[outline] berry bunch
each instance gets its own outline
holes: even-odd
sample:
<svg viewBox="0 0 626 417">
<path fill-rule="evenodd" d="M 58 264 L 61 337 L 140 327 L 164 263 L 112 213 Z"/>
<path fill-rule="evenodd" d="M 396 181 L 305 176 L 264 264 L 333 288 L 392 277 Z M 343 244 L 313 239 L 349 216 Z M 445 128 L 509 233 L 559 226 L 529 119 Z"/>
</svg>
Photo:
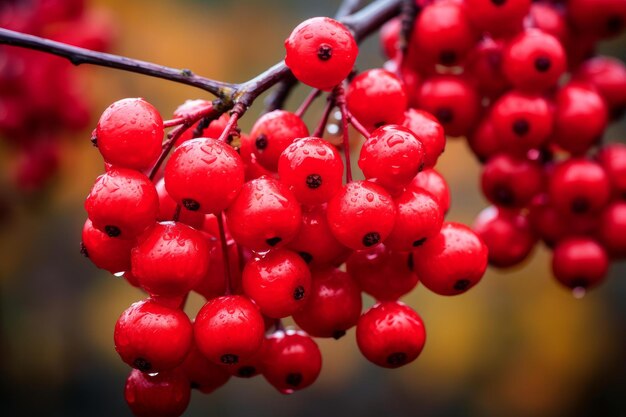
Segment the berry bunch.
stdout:
<svg viewBox="0 0 626 417">
<path fill-rule="evenodd" d="M 552 267 L 555 278 L 578 295 L 601 282 L 605 277 L 610 259 L 623 259 L 626 254 L 626 243 L 621 232 L 626 229 L 626 209 L 623 184 L 626 180 L 626 146 L 619 144 L 603 144 L 603 135 L 609 123 L 620 118 L 626 105 L 626 65 L 617 59 L 594 55 L 597 42 L 622 33 L 626 19 L 626 2 L 622 0 L 571 0 L 567 2 L 518 0 L 416 1 L 419 7 L 414 21 L 398 18 L 387 23 L 381 32 L 383 47 L 390 60 L 386 66 L 404 77 L 410 103 L 435 115 L 449 136 L 465 136 L 472 151 L 483 164 L 481 182 L 483 194 L 493 206 L 487 208 L 477 217 L 474 228 L 489 248 L 489 262 L 499 268 L 513 267 L 526 259 L 539 239 L 554 249 Z"/>
<path fill-rule="evenodd" d="M 8 144 L 16 153 L 17 162 L 10 176 L 20 190 L 29 191 L 39 189 L 56 171 L 59 161 L 59 141 L 70 132 L 81 131 L 89 124 L 90 112 L 82 89 L 71 64 L 53 56 L 14 47 L 0 46 L 0 139 Z M 8 0 L 0 3 L 0 27 L 16 30 L 96 50 L 107 50 L 112 40 L 112 22 L 102 10 L 88 9 L 86 0 L 34 0 L 25 2 Z"/>
<path fill-rule="evenodd" d="M 424 324 L 418 313 L 398 299 L 414 289 L 418 282 L 439 295 L 461 295 L 479 282 L 487 266 L 487 246 L 468 226 L 443 220 L 451 202 L 446 180 L 433 168 L 445 146 L 444 128 L 431 113 L 410 107 L 406 85 L 398 75 L 381 68 L 366 70 L 347 81 L 358 52 L 352 33 L 339 22 L 328 18 L 313 18 L 299 25 L 286 41 L 286 62 L 298 80 L 316 89 L 296 113 L 279 109 L 262 114 L 247 135 L 236 128 L 241 109 L 223 115 L 213 103 L 202 100 L 187 101 L 174 112 L 174 119 L 164 121 L 154 106 L 140 98 L 124 99 L 112 104 L 101 116 L 92 138 L 104 159 L 106 172 L 97 179 L 84 204 L 88 215 L 83 231 L 83 252 L 99 267 L 123 276 L 150 296 L 128 308 L 119 319 L 114 332 L 115 346 L 122 360 L 134 368 L 126 384 L 126 399 L 135 415 L 180 415 L 188 404 L 190 386 L 208 394 L 233 376 L 247 378 L 260 374 L 281 393 L 290 393 L 313 384 L 321 371 L 322 357 L 313 337 L 339 339 L 356 326 L 356 344 L 366 359 L 382 367 L 395 368 L 412 362 L 422 351 L 426 337 Z M 328 92 L 326 110 L 313 134 L 300 117 L 322 90 Z M 351 179 L 349 123 L 365 137 L 358 160 L 364 179 Z M 339 150 L 321 136 L 334 108 L 341 112 L 343 147 Z M 193 320 L 183 311 L 190 290 L 207 298 Z M 370 294 L 378 303 L 364 310 L 361 293 Z M 300 330 L 285 329 L 282 320 L 291 317 Z"/>
</svg>

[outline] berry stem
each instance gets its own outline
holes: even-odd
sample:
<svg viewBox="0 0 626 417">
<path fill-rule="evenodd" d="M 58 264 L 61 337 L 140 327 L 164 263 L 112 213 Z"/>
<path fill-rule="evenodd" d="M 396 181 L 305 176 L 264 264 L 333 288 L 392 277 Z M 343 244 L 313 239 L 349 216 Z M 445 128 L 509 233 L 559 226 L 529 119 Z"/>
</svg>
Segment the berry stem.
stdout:
<svg viewBox="0 0 626 417">
<path fill-rule="evenodd" d="M 202 107 L 196 111 L 174 119 L 166 120 L 163 123 L 164 128 L 167 128 L 177 126 L 191 120 L 194 122 L 205 116 L 210 113 L 213 107 L 211 103 L 203 107 Z"/>
<path fill-rule="evenodd" d="M 284 329 L 284 325 L 281 319 L 275 319 L 274 322 L 275 331 L 280 332 L 284 332 L 285 328 Z"/>
<path fill-rule="evenodd" d="M 232 287 L 230 266 L 230 262 L 228 248 L 228 244 L 226 238 L 225 229 L 223 219 L 223 213 L 221 212 L 216 215 L 220 237 L 220 241 L 222 253 L 222 260 L 224 268 L 225 291 L 225 295 L 230 295 L 232 292 Z"/>
<path fill-rule="evenodd" d="M 369 132 L 346 108 L 345 111 L 347 122 L 355 128 L 360 134 L 366 138 L 367 138 L 371 137 Z M 342 112 L 343 114 L 343 109 Z"/>
<path fill-rule="evenodd" d="M 236 105 L 234 110 L 231 112 L 230 117 L 227 124 L 218 139 L 218 141 L 227 142 L 228 144 L 228 138 L 233 135 L 238 135 L 237 129 L 237 125 L 239 117 L 244 113 L 244 109 Z"/>
<path fill-rule="evenodd" d="M 343 148 L 346 165 L 346 183 L 352 182 L 352 174 L 350 156 L 349 127 L 348 123 L 349 121 L 349 112 L 348 112 L 345 100 L 345 88 L 340 84 L 333 91 L 336 95 L 336 100 L 341 112 L 342 133 L 343 141 Z"/>
<path fill-rule="evenodd" d="M 317 97 L 321 94 L 321 90 L 317 89 L 313 89 L 311 92 L 296 111 L 295 115 L 301 118 L 307 110 Z"/>
<path fill-rule="evenodd" d="M 325 107 L 321 119 L 312 136 L 322 138 L 325 129 L 328 122 L 329 116 L 336 104 L 334 94 L 331 93 L 328 97 L 326 106 Z"/>
<path fill-rule="evenodd" d="M 178 222 L 180 217 L 182 206 L 179 204 L 177 204 L 175 209 L 174 214 L 172 219 L 174 222 Z"/>
</svg>

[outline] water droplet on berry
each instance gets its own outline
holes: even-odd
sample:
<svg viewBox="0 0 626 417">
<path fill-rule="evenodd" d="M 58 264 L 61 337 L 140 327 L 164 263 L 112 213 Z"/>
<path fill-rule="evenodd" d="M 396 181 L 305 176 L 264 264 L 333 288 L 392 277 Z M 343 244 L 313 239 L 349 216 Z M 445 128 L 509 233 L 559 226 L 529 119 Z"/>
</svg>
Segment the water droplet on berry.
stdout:
<svg viewBox="0 0 626 417">
<path fill-rule="evenodd" d="M 309 39 L 313 38 L 314 35 L 311 33 L 307 33 L 302 37 L 306 40 L 310 40 Z"/>
<path fill-rule="evenodd" d="M 367 201 L 372 202 L 374 201 L 374 194 L 372 193 L 367 193 L 366 196 Z"/>
<path fill-rule="evenodd" d="M 387 139 L 387 144 L 390 148 L 391 147 L 404 143 L 404 139 L 401 135 L 395 134 L 393 135 Z"/>
</svg>

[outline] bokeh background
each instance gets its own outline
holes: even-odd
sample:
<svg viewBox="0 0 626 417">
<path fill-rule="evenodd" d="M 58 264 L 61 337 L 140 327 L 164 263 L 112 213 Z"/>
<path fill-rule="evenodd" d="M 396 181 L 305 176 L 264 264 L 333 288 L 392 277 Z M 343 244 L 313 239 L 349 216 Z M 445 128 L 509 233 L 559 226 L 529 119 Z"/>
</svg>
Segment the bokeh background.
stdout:
<svg viewBox="0 0 626 417">
<path fill-rule="evenodd" d="M 319 340 L 325 364 L 316 385 L 290 396 L 280 395 L 260 377 L 251 380 L 233 379 L 209 397 L 194 391 L 187 416 L 310 416 L 333 415 L 374 416 L 626 416 L 626 263 L 613 264 L 606 284 L 577 300 L 550 276 L 548 251 L 539 247 L 524 266 L 503 272 L 490 269 L 479 286 L 459 297 L 439 297 L 420 287 L 403 300 L 423 315 L 429 340 L 417 362 L 395 371 L 376 368 L 358 354 L 353 329 L 341 340 Z M 4 416 L 130 416 L 122 395 L 129 368 L 118 358 L 113 346 L 113 326 L 121 312 L 144 295 L 121 280 L 93 267 L 79 252 L 80 233 L 86 214 L 82 204 L 95 178 L 104 170 L 101 158 L 89 141 L 91 128 L 64 142 L 60 175 L 43 195 L 13 198 L 11 214 L 0 224 L 0 413 Z M 91 4 L 108 9 L 116 24 L 115 53 L 178 67 L 221 80 L 242 82 L 283 58 L 283 40 L 295 25 L 309 16 L 332 15 L 340 1 L 238 0 L 227 1 L 135 0 L 94 0 Z M 92 109 L 93 127 L 101 111 L 114 101 L 126 97 L 144 97 L 167 116 L 187 98 L 209 98 L 201 91 L 164 81 L 107 69 L 82 66 L 76 69 Z M 448 219 L 469 223 L 486 204 L 478 189 L 479 167 L 463 141 L 450 141 L 438 167 L 451 184 L 453 204 Z M 382 65 L 376 36 L 361 45 L 360 69 Z M 601 51 L 626 58 L 626 36 L 602 44 Z M 625 120 L 608 130 L 607 141 L 626 140 Z M 240 123 L 244 131 L 250 128 L 261 107 L 253 107 Z M 293 110 L 307 93 L 301 87 L 286 104 Z M 0 164 L 9 165 L 11 152 L 0 146 Z M 321 108 L 314 105 L 306 120 L 313 126 Z M 192 297 L 188 311 L 199 309 L 201 299 Z"/>
</svg>

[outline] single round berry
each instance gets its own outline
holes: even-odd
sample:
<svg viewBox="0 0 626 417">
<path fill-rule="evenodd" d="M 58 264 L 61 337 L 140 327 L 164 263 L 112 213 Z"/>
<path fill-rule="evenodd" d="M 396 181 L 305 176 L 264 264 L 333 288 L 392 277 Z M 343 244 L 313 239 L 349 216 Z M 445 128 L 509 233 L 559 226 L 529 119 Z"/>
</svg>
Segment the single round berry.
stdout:
<svg viewBox="0 0 626 417">
<path fill-rule="evenodd" d="M 99 268 L 104 269 L 114 274 L 130 270 L 131 266 L 130 258 L 131 250 L 135 244 L 134 240 L 118 239 L 114 237 L 110 237 L 107 233 L 101 231 L 93 227 L 91 220 L 87 219 L 82 230 L 82 242 L 81 242 L 83 254 L 87 257 Z"/>
<path fill-rule="evenodd" d="M 191 388 L 196 389 L 205 394 L 209 394 L 225 384 L 230 379 L 230 375 L 224 367 L 216 364 L 206 359 L 196 347 L 192 343 L 192 348 L 180 367 L 189 381 Z"/>
<path fill-rule="evenodd" d="M 524 158 L 515 157 L 505 154 L 500 154 L 490 159 L 484 166 L 481 178 L 481 185 L 483 193 L 488 200 L 497 206 L 510 208 L 514 207 L 521 208 L 529 204 L 532 198 L 543 190 L 544 186 L 544 181 L 543 172 L 541 166 L 537 163 Z"/>
<path fill-rule="evenodd" d="M 613 191 L 614 196 L 621 199 L 626 199 L 626 144 L 620 143 L 611 143 L 601 148 L 595 158 L 607 174 L 611 183 L 611 187 Z"/>
<path fill-rule="evenodd" d="M 528 14 L 531 4 L 531 0 L 465 0 L 466 8 L 468 17 L 473 25 L 478 29 L 482 31 L 487 32 L 494 37 L 502 37 L 518 31 L 522 28 L 523 19 Z"/>
<path fill-rule="evenodd" d="M 511 84 L 504 74 L 502 64 L 504 45 L 504 41 L 497 41 L 489 37 L 485 37 L 475 45 L 468 57 L 466 65 L 466 71 L 477 83 L 479 91 L 489 98 L 497 98 L 511 88 Z"/>
<path fill-rule="evenodd" d="M 626 65 L 618 59 L 602 56 L 598 56 L 585 61 L 578 69 L 574 76 L 575 80 L 589 83 L 593 85 L 597 91 L 604 99 L 610 111 L 611 116 L 615 119 L 619 118 L 626 107 Z"/>
<path fill-rule="evenodd" d="M 562 284 L 572 289 L 581 288 L 586 290 L 599 284 L 605 279 L 608 269 L 609 260 L 605 250 L 595 241 L 589 238 L 583 237 L 573 237 L 564 240 L 558 243 L 554 250 L 552 262 L 552 268 L 555 278 Z"/>
<path fill-rule="evenodd" d="M 450 204 L 450 191 L 445 178 L 434 169 L 426 169 L 415 176 L 415 177 L 408 186 L 407 189 L 411 189 L 415 191 L 425 190 L 432 194 L 439 204 L 444 214 L 449 210 Z"/>
<path fill-rule="evenodd" d="M 444 152 L 446 140 L 443 128 L 434 116 L 428 112 L 411 108 L 406 111 L 402 125 L 410 130 L 421 143 L 424 150 L 424 168 L 430 168 L 434 167 L 440 155 Z"/>
<path fill-rule="evenodd" d="M 189 403 L 191 394 L 189 381 L 181 369 L 176 369 L 155 374 L 144 373 L 134 368 L 126 381 L 125 390 L 125 399 L 134 416 L 141 417 L 177 417 L 182 415 L 186 409 Z"/>
<path fill-rule="evenodd" d="M 501 152 L 505 150 L 499 135 L 495 131 L 493 118 L 489 115 L 485 115 L 476 128 L 467 139 L 469 147 L 478 159 L 478 161 L 484 164 L 491 158 Z"/>
<path fill-rule="evenodd" d="M 602 213 L 598 230 L 598 240 L 606 250 L 608 254 L 615 258 L 622 259 L 626 256 L 626 202 L 619 201 L 611 204 Z"/>
</svg>

